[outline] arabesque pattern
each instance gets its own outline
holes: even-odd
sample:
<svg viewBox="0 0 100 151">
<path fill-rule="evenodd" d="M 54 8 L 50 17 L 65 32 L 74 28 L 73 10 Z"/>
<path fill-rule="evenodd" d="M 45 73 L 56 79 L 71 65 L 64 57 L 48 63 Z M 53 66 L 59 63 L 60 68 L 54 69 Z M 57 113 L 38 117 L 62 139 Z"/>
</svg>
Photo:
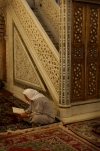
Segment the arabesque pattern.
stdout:
<svg viewBox="0 0 100 151">
<path fill-rule="evenodd" d="M 84 14 L 84 5 L 80 4 L 79 6 L 77 3 L 73 3 L 73 14 L 72 25 L 73 23 L 72 30 L 73 28 L 72 38 L 71 59 L 72 57 L 71 62 L 71 76 L 72 74 L 71 81 L 71 100 L 74 101 L 80 99 L 78 100 L 83 99 L 84 99 L 84 81 L 85 83 L 84 79 L 85 73 L 84 67 L 85 69 L 84 59 L 85 61 L 84 52 L 85 54 L 84 45 L 84 38 L 83 40 L 84 34 L 84 30 L 83 32 L 84 26 L 83 18 Z"/>
<path fill-rule="evenodd" d="M 46 41 L 43 37 L 41 32 L 37 26 L 34 19 L 27 11 L 27 10 L 24 5 L 22 0 L 11 0 L 10 3 L 10 4 L 14 11 L 16 15 L 19 20 L 20 24 L 21 24 L 26 35 L 29 40 L 30 45 L 33 49 L 38 57 L 38 59 L 41 63 L 42 66 L 45 70 L 54 87 L 58 94 L 59 92 L 59 58 L 56 58 L 58 57 L 54 55 L 53 51 L 50 47 Z"/>
<path fill-rule="evenodd" d="M 37 73 L 35 68 L 30 59 L 27 53 L 23 43 L 22 43 L 21 39 L 18 34 L 16 29 L 14 29 L 14 68 L 15 80 L 19 80 L 19 81 L 28 83 L 28 85 L 32 85 L 40 89 L 44 90 L 44 88 L 41 81 L 40 80 Z"/>
<path fill-rule="evenodd" d="M 99 30 L 99 11 L 100 11 L 97 7 L 95 8 L 96 7 L 92 8 L 91 6 L 90 11 L 90 25 L 89 40 L 88 55 L 88 63 L 89 61 L 88 70 L 88 97 L 94 96 L 97 95 L 98 83 L 97 85 L 98 81 L 98 77 L 97 74 L 98 76 L 99 67 L 98 60 L 99 62 L 98 58 L 99 54 L 98 43 L 98 38 L 99 34 L 98 36 Z"/>
<path fill-rule="evenodd" d="M 92 62 L 90 63 L 89 64 L 89 76 L 88 74 L 89 79 L 88 90 L 88 96 L 92 96 L 96 94 L 96 83 L 97 79 L 96 75 L 98 74 L 96 74 L 97 68 L 97 63 L 96 62 Z"/>
<path fill-rule="evenodd" d="M 52 25 L 58 34 L 59 36 L 59 18 L 60 20 L 59 15 L 60 9 L 57 8 L 52 1 L 53 0 L 39 0 L 39 4 L 43 5 L 42 6 L 41 8 L 45 15 Z"/>
<path fill-rule="evenodd" d="M 81 97 L 82 93 L 81 95 L 82 89 L 82 77 L 81 79 L 82 75 L 82 63 L 73 63 L 73 70 L 72 68 L 73 72 L 73 81 L 72 85 L 74 85 L 73 92 L 72 99 L 77 97 Z"/>
<path fill-rule="evenodd" d="M 99 98 L 99 80 L 100 82 L 99 73 L 100 75 L 99 70 L 99 52 L 100 48 L 99 43 L 100 39 L 99 32 L 100 32 L 99 25 L 100 19 L 99 21 L 100 11 L 100 7 L 97 6 L 99 5 L 94 5 L 85 3 L 73 2 L 73 14 L 72 25 L 73 23 L 72 30 L 73 28 L 72 37 L 72 61 L 71 60 L 72 65 L 71 69 L 72 73 L 72 77 L 71 84 L 72 88 L 71 93 L 72 101 L 85 100 L 97 98 Z"/>
<path fill-rule="evenodd" d="M 77 43 L 81 43 L 82 41 L 82 26 L 83 12 L 83 7 L 78 7 L 77 5 L 74 9 L 74 22 L 73 20 L 74 24 L 74 29 L 73 40 L 74 44 L 76 42 Z"/>
<path fill-rule="evenodd" d="M 98 40 L 97 42 L 98 38 L 97 40 L 98 35 L 97 37 L 98 27 L 98 22 L 99 14 L 98 13 L 99 9 L 95 8 L 91 8 L 90 11 L 90 30 L 89 41 L 90 43 L 94 43 L 97 44 Z"/>
</svg>

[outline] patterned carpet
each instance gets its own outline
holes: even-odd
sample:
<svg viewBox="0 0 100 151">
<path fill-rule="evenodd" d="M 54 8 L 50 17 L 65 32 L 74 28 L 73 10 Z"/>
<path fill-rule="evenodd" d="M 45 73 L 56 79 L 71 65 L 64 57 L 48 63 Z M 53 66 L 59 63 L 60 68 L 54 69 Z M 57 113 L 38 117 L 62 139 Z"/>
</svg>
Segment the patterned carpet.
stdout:
<svg viewBox="0 0 100 151">
<path fill-rule="evenodd" d="M 0 93 L 0 151 L 100 151 L 100 119 L 97 119 L 90 122 L 90 121 L 81 122 L 63 126 L 61 122 L 57 121 L 56 120 L 54 124 L 52 124 L 45 126 L 34 128 L 32 128 L 31 124 L 29 124 L 19 119 L 16 115 L 12 113 L 12 106 L 20 107 L 25 109 L 29 106 L 28 105 L 20 100 L 12 96 L 12 94 L 7 91 L 3 90 Z"/>
<path fill-rule="evenodd" d="M 33 125 L 26 123 L 28 122 L 25 122 L 20 119 L 14 114 L 13 114 L 12 110 L 12 106 L 19 107 L 26 109 L 28 106 L 27 104 L 12 96 L 9 96 L 5 97 L 0 97 L 0 132 L 5 132 L 10 129 L 11 130 L 16 131 L 14 130 L 20 129 L 24 129 L 33 127 L 31 126 Z"/>
<path fill-rule="evenodd" d="M 0 134 L 0 151 L 99 151 L 98 149 L 74 136 L 71 133 L 67 132 L 61 124 L 53 124 L 50 126 L 45 126 L 41 128 L 36 128 L 32 129 L 24 130 L 17 132 L 18 131 L 11 133 L 13 132 L 3 133 L 5 134 Z"/>
<path fill-rule="evenodd" d="M 5 96 L 5 97 L 1 95 L 0 100 L 0 132 L 5 132 L 9 130 L 13 130 L 14 131 L 18 129 L 22 129 L 31 128 L 32 126 L 32 125 L 24 121 L 14 114 L 13 115 L 12 109 L 13 105 L 15 107 L 24 108 L 24 109 L 28 108 L 28 104 L 27 104 L 23 102 L 17 98 L 13 97 L 15 96 L 8 95 L 10 96 Z M 55 123 L 59 123 L 59 122 L 56 118 Z"/>
<path fill-rule="evenodd" d="M 80 122 L 75 123 L 68 125 L 66 125 L 64 126 L 69 128 L 69 130 L 70 130 L 82 138 L 86 139 L 88 141 L 96 146 L 100 148 L 100 118 L 96 119 Z"/>
</svg>

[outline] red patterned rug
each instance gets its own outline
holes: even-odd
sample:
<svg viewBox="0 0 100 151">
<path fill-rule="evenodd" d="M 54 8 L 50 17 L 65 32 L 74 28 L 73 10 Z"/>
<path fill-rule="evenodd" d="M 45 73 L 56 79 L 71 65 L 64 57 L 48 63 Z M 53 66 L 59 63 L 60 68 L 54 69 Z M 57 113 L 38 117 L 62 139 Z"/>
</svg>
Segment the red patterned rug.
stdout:
<svg viewBox="0 0 100 151">
<path fill-rule="evenodd" d="M 96 119 L 80 122 L 75 123 L 68 125 L 66 125 L 64 126 L 69 128 L 69 130 L 70 130 L 76 134 L 80 136 L 80 137 L 85 139 L 96 146 L 100 148 L 100 118 Z"/>
<path fill-rule="evenodd" d="M 5 134 L 0 134 L 0 151 L 99 151 L 99 150 L 88 143 L 85 142 L 81 140 L 77 137 L 76 137 L 70 133 L 64 130 L 66 129 L 60 124 L 53 124 L 50 126 L 45 126 L 41 128 L 37 128 L 25 130 L 22 130 L 18 132 L 17 131 L 12 133 L 13 132 L 3 133 Z"/>
</svg>

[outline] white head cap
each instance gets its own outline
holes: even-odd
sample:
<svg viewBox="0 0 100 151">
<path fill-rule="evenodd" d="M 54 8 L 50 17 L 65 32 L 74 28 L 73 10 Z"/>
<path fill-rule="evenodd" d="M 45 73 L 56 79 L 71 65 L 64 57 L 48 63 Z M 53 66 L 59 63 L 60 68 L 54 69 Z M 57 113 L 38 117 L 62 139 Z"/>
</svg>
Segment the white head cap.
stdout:
<svg viewBox="0 0 100 151">
<path fill-rule="evenodd" d="M 31 100 L 34 100 L 40 97 L 46 97 L 44 95 L 33 89 L 27 88 L 29 89 L 24 90 L 23 93 L 25 95 Z"/>
</svg>

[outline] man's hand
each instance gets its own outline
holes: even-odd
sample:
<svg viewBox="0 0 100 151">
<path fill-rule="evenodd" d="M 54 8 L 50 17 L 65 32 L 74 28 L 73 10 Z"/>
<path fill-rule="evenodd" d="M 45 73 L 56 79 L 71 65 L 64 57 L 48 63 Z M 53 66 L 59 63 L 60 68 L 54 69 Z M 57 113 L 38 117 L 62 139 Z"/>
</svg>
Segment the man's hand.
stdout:
<svg viewBox="0 0 100 151">
<path fill-rule="evenodd" d="M 24 113 L 19 114 L 19 117 L 23 118 L 27 118 L 33 116 L 32 114 L 28 114 L 24 112 Z"/>
<path fill-rule="evenodd" d="M 22 113 L 19 115 L 21 118 L 25 118 L 30 117 L 29 114 L 25 113 Z"/>
</svg>

